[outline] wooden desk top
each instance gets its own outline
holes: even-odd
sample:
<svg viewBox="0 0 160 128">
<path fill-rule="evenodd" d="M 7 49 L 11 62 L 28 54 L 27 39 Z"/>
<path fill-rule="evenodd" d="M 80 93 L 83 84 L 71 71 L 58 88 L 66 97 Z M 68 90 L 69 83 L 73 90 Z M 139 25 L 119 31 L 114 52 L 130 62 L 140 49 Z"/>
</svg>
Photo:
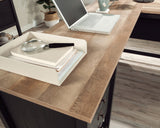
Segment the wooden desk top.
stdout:
<svg viewBox="0 0 160 128">
<path fill-rule="evenodd" d="M 144 12 L 144 5 L 128 0 L 121 0 L 115 2 L 111 8 L 110 14 L 117 14 L 122 15 L 110 35 L 94 34 L 90 33 L 78 32 L 74 32 L 67 29 L 66 25 L 62 21 L 54 27 L 47 30 L 46 33 L 84 39 L 88 42 L 88 52 L 87 56 L 83 59 L 77 67 L 70 75 L 60 87 L 22 76 L 12 73 L 0 70 L 0 90 L 4 92 L 8 93 L 26 100 L 43 106 L 62 113 L 84 121 L 90 123 L 92 120 L 100 102 L 105 90 L 116 67 L 121 54 L 127 41 L 138 18 L 142 9 Z M 87 8 L 92 11 L 97 9 L 97 4 L 92 5 Z"/>
<path fill-rule="evenodd" d="M 144 4 L 143 5 L 141 12 L 144 13 L 156 14 L 160 14 L 160 0 L 156 0 L 152 3 L 148 3 Z"/>
</svg>

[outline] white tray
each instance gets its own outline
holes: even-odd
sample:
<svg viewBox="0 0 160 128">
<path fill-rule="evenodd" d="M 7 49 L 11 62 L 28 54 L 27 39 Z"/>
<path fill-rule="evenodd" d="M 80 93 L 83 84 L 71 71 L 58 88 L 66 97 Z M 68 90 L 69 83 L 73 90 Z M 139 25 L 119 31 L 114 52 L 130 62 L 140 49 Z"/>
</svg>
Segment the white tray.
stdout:
<svg viewBox="0 0 160 128">
<path fill-rule="evenodd" d="M 73 38 L 66 37 L 53 35 L 49 34 L 40 33 L 36 32 L 29 32 L 25 34 L 6 44 L 1 47 L 0 48 L 0 69 L 12 72 L 18 74 L 22 75 L 39 80 L 49 83 L 59 86 L 62 84 L 62 83 L 73 70 L 78 64 L 81 60 L 87 53 L 87 44 L 85 40 Z M 44 67 L 37 65 L 21 61 L 13 58 L 11 54 L 10 55 L 10 50 L 16 47 L 26 41 L 32 38 L 37 38 L 44 41 L 48 42 L 52 42 L 67 43 L 74 42 L 75 46 L 74 47 L 80 51 L 83 51 L 83 53 L 79 59 L 75 61 L 74 65 L 69 67 L 65 73 L 63 72 L 57 72 L 55 69 Z"/>
</svg>

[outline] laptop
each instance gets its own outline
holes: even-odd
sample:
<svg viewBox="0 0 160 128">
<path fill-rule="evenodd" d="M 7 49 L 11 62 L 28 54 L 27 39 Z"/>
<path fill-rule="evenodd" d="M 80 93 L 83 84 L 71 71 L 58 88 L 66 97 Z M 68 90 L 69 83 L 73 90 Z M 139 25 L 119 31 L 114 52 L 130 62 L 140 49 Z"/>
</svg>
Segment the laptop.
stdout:
<svg viewBox="0 0 160 128">
<path fill-rule="evenodd" d="M 110 34 L 113 28 L 118 20 L 120 16 L 120 15 L 103 14 L 99 13 L 88 13 L 82 0 L 52 0 L 61 16 L 63 19 L 68 28 L 75 31 L 80 31 L 96 33 L 106 34 Z"/>
</svg>

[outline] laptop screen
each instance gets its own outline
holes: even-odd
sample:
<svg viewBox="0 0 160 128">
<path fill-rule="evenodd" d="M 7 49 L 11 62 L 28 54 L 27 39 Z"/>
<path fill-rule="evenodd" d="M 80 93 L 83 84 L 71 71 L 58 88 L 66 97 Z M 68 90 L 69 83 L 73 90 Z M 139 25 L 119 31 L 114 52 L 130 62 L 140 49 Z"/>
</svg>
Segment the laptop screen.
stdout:
<svg viewBox="0 0 160 128">
<path fill-rule="evenodd" d="M 66 21 L 69 26 L 70 26 L 78 20 L 87 13 L 81 1 L 82 0 L 53 0 L 56 4 L 61 12 Z"/>
</svg>

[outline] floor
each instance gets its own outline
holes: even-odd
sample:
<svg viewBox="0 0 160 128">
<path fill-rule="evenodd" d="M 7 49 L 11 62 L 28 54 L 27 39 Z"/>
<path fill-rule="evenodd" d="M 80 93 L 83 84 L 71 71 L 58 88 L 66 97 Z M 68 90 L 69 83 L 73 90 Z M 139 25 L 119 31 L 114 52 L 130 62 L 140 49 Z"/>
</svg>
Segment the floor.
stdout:
<svg viewBox="0 0 160 128">
<path fill-rule="evenodd" d="M 119 62 L 117 72 L 116 83 L 115 87 L 113 103 L 112 112 L 111 128 L 160 128 L 160 59 L 138 55 L 131 54 L 127 53 L 123 53 Z M 127 42 L 126 48 L 130 48 L 134 50 L 138 50 L 145 51 L 152 53 L 160 54 L 160 42 L 149 41 L 143 40 L 133 39 L 129 39 L 128 44 Z"/>
<path fill-rule="evenodd" d="M 0 121 L 0 128 L 4 128 L 4 126 L 1 120 Z"/>
<path fill-rule="evenodd" d="M 160 59 L 153 58 L 135 55 L 123 53 L 119 62 L 118 67 L 114 95 L 111 120 L 110 127 L 111 128 L 160 128 Z M 131 47 L 135 49 L 139 49 L 157 53 L 159 53 L 160 49 L 160 43 L 156 42 L 141 40 L 129 39 L 129 40 L 126 47 Z M 41 31 L 47 28 L 42 25 L 31 30 L 36 31 Z M 0 122 L 0 128 L 4 128 L 4 127 L 1 121 Z M 143 45 L 147 43 L 147 45 Z"/>
<path fill-rule="evenodd" d="M 118 67 L 118 71 L 116 81 L 116 85 L 114 93 L 113 105 L 112 110 L 112 115 L 113 125 L 111 122 L 111 127 L 112 128 L 117 128 L 112 126 L 118 123 L 120 127 L 118 128 L 160 128 L 160 72 L 159 70 L 159 74 L 154 74 L 154 72 L 147 71 L 147 69 L 143 70 L 139 70 L 135 67 L 126 63 L 119 63 Z"/>
</svg>

